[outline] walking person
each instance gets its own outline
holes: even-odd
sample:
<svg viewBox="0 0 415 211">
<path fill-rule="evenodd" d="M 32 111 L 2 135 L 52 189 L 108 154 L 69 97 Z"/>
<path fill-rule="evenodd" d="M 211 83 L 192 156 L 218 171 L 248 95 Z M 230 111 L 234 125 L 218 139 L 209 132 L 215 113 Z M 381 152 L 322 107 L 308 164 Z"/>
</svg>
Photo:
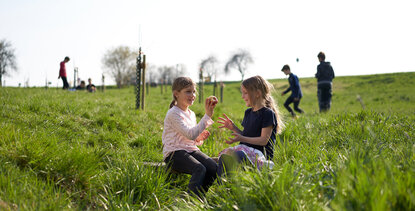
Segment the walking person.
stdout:
<svg viewBox="0 0 415 211">
<path fill-rule="evenodd" d="M 163 158 L 168 167 L 179 173 L 183 173 L 192 175 L 188 186 L 189 193 L 194 194 L 199 197 L 202 197 L 212 184 L 216 178 L 217 165 L 214 160 L 202 152 L 197 146 L 202 145 L 204 141 L 211 134 L 205 129 L 215 122 L 211 118 L 218 100 L 214 97 L 210 97 L 205 100 L 205 114 L 197 124 L 195 113 L 188 108 L 193 104 L 196 97 L 196 85 L 191 78 L 185 77 L 177 77 L 172 84 L 173 100 L 164 120 L 164 129 L 162 134 L 163 152 Z"/>
<path fill-rule="evenodd" d="M 330 63 L 325 61 L 326 55 L 322 52 L 320 52 L 317 57 L 320 63 L 317 67 L 317 73 L 315 74 L 315 78 L 317 78 L 317 83 L 318 89 L 317 93 L 319 105 L 319 108 L 320 112 L 324 112 L 329 111 L 331 106 L 332 90 L 332 81 L 335 76 L 334 73 L 333 69 Z"/>
<path fill-rule="evenodd" d="M 67 81 L 67 77 L 65 64 L 70 61 L 70 58 L 69 57 L 65 57 L 63 61 L 61 62 L 60 63 L 60 67 L 58 80 L 60 78 L 62 78 L 63 84 L 63 89 L 68 89 L 69 87 L 69 85 Z"/>
<path fill-rule="evenodd" d="M 284 104 L 284 107 L 289 111 L 292 116 L 292 117 L 296 117 L 296 115 L 289 105 L 292 103 L 294 104 L 294 110 L 298 112 L 299 113 L 304 113 L 304 111 L 303 110 L 299 108 L 300 101 L 302 97 L 302 92 L 298 77 L 294 74 L 291 71 L 289 65 L 284 65 L 281 71 L 284 72 L 285 75 L 289 75 L 288 81 L 290 86 L 284 91 L 281 94 L 282 96 L 291 91 L 291 95 L 287 98 Z"/>
</svg>

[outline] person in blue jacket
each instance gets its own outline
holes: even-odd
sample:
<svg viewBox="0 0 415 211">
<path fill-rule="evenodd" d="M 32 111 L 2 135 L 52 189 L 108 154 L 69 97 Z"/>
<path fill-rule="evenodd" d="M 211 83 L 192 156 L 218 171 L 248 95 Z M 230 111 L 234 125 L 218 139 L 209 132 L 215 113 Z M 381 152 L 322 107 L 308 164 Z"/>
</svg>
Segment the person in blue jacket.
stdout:
<svg viewBox="0 0 415 211">
<path fill-rule="evenodd" d="M 284 104 L 285 107 L 290 113 L 293 117 L 296 117 L 296 115 L 289 105 L 292 103 L 294 104 L 294 110 L 298 112 L 299 113 L 304 113 L 304 111 L 298 107 L 301 99 L 302 97 L 302 93 L 301 88 L 298 77 L 294 74 L 291 71 L 289 65 L 284 65 L 281 71 L 284 72 L 285 75 L 289 75 L 288 81 L 290 86 L 284 91 L 281 94 L 282 96 L 291 91 L 291 94 L 287 99 Z"/>
<path fill-rule="evenodd" d="M 323 52 L 319 52 L 318 56 L 317 56 L 320 63 L 317 67 L 317 73 L 315 74 L 315 78 L 317 78 L 318 88 L 317 97 L 318 95 L 319 106 L 320 112 L 325 112 L 329 110 L 330 110 L 331 105 L 332 91 L 332 81 L 335 76 L 334 73 L 333 69 L 330 63 L 331 62 L 325 62 L 325 55 Z"/>
</svg>

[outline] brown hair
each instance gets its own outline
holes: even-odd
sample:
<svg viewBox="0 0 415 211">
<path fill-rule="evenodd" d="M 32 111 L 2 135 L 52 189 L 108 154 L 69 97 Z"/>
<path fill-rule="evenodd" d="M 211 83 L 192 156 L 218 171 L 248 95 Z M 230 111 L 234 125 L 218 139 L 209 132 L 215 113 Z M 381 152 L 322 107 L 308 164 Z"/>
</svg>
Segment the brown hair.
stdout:
<svg viewBox="0 0 415 211">
<path fill-rule="evenodd" d="M 179 77 L 175 79 L 172 85 L 172 92 L 176 91 L 180 92 L 183 89 L 193 85 L 195 88 L 196 86 L 196 85 L 192 80 L 191 78 L 187 77 Z M 177 104 L 177 100 L 173 92 L 173 99 L 171 103 L 169 108 L 171 108 L 175 105 Z"/>
<path fill-rule="evenodd" d="M 281 70 L 282 71 L 286 70 L 290 70 L 290 68 L 288 64 L 286 64 L 286 66 L 285 64 Z"/>
<path fill-rule="evenodd" d="M 249 92 L 251 98 L 253 95 L 251 94 L 257 91 L 260 91 L 262 99 L 265 101 L 265 106 L 269 108 L 274 111 L 275 114 L 277 119 L 277 134 L 281 133 L 284 126 L 282 119 L 277 106 L 271 94 L 271 93 L 274 89 L 272 84 L 271 84 L 266 80 L 260 76 L 255 76 L 244 80 L 241 85 L 242 86 Z"/>
<path fill-rule="evenodd" d="M 318 57 L 319 58 L 323 59 L 321 60 L 324 61 L 325 61 L 325 54 L 323 52 L 319 52 Z"/>
</svg>

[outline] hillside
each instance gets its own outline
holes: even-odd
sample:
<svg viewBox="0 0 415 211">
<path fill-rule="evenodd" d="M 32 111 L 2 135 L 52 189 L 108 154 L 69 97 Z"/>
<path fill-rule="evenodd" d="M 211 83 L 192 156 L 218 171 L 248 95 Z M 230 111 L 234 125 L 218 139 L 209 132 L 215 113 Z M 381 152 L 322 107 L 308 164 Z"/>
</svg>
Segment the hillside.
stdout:
<svg viewBox="0 0 415 211">
<path fill-rule="evenodd" d="M 222 209 L 266 210 L 293 209 L 351 209 L 368 210 L 415 209 L 415 148 L 414 141 L 415 103 L 415 72 L 363 76 L 341 77 L 334 78 L 332 110 L 328 113 L 318 114 L 315 78 L 299 78 L 304 94 L 300 106 L 306 113 L 296 120 L 289 117 L 283 105 L 279 109 L 285 116 L 286 127 L 279 139 L 275 152 L 275 168 L 271 171 L 258 172 L 253 170 L 242 171 L 223 185 L 214 185 L 206 196 L 205 204 L 184 194 L 189 177 L 185 175 L 169 175 L 164 169 L 146 165 L 142 162 L 161 162 L 163 120 L 171 100 L 171 87 L 156 87 L 150 89 L 146 99 L 145 111 L 136 110 L 134 88 L 110 89 L 103 93 L 70 92 L 52 88 L 0 88 L 0 199 L 0 209 L 46 210 L 77 209 Z M 225 83 L 223 102 L 215 108 L 214 121 L 224 112 L 237 123 L 241 122 L 246 108 L 240 96 L 239 83 Z M 227 146 L 223 141 L 230 136 L 229 131 L 219 130 L 216 123 L 208 129 L 212 134 L 200 149 L 208 155 L 215 156 Z M 269 80 L 276 88 L 274 96 L 279 106 L 288 97 L 279 95 L 288 85 L 287 79 Z M 200 119 L 203 115 L 204 109 L 197 99 L 191 108 Z M 205 85 L 204 96 L 212 95 L 212 85 Z M 364 106 L 357 99 L 358 95 Z"/>
</svg>

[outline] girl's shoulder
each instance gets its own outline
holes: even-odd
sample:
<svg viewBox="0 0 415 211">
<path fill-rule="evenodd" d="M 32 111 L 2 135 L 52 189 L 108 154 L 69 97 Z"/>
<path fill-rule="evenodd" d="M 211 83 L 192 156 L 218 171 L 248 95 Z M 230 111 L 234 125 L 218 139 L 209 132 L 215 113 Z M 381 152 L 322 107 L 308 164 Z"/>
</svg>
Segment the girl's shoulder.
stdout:
<svg viewBox="0 0 415 211">
<path fill-rule="evenodd" d="M 192 110 L 188 109 L 188 112 L 186 112 L 182 110 L 178 107 L 176 106 L 174 106 L 168 110 L 166 116 L 166 117 L 169 116 L 182 116 L 180 115 L 190 116 L 194 115 L 194 112 Z"/>
<path fill-rule="evenodd" d="M 275 113 L 272 109 L 267 107 L 264 107 L 260 109 L 261 113 L 264 115 L 275 115 Z"/>
</svg>

